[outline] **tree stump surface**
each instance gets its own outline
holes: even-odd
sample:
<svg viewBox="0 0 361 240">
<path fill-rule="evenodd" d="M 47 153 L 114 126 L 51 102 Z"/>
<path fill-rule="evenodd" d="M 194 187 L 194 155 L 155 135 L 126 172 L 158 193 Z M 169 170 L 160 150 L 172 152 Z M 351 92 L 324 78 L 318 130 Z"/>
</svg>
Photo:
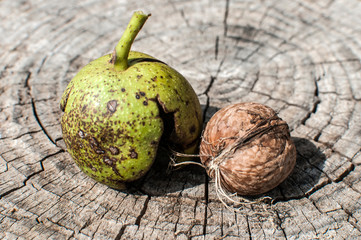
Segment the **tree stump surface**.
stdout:
<svg viewBox="0 0 361 240">
<path fill-rule="evenodd" d="M 0 5 L 1 26 L 0 71 L 0 239 L 273 239 L 353 239 L 361 237 L 361 18 L 361 4 L 360 0 L 280 1 L 239 1 L 235 0 L 217 1 L 145 1 L 79 1 L 1 0 Z M 204 170 L 196 166 L 186 167 L 166 174 L 164 166 L 156 166 L 135 186 L 126 191 L 117 191 L 95 182 L 80 171 L 64 148 L 60 125 L 61 111 L 59 107 L 60 98 L 68 83 L 85 64 L 113 50 L 134 11 L 140 9 L 152 14 L 131 49 L 150 54 L 174 67 L 188 79 L 201 101 L 206 122 L 219 109 L 232 103 L 250 101 L 262 103 L 274 108 L 289 125 L 297 150 L 297 163 L 294 171 L 279 187 L 259 197 L 270 196 L 272 201 L 241 205 L 238 210 L 226 208 L 215 195 L 214 181 L 208 178 Z"/>
</svg>

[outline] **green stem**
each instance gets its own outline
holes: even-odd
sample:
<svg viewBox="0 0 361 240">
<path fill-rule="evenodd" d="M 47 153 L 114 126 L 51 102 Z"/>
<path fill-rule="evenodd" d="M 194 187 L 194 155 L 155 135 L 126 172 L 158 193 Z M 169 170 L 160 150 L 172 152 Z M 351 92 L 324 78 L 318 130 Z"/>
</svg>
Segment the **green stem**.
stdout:
<svg viewBox="0 0 361 240">
<path fill-rule="evenodd" d="M 116 44 L 115 50 L 113 54 L 112 61 L 114 65 L 115 70 L 122 71 L 126 70 L 128 67 L 128 57 L 130 50 L 132 44 L 138 33 L 139 32 L 150 15 L 151 14 L 147 15 L 140 11 L 135 11 L 126 29 L 117 45 Z"/>
</svg>

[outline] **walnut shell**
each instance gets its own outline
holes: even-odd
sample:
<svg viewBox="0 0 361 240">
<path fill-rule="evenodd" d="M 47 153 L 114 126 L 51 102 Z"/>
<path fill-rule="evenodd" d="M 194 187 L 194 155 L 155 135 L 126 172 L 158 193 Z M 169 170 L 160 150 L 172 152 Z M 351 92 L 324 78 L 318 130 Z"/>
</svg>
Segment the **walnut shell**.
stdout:
<svg viewBox="0 0 361 240">
<path fill-rule="evenodd" d="M 291 138 L 287 123 L 277 116 L 276 112 L 271 108 L 261 104 L 255 103 L 238 103 L 226 107 L 218 111 L 208 122 L 204 132 L 200 147 L 200 156 L 202 164 L 206 167 L 208 175 L 213 179 L 217 170 L 219 170 L 219 180 L 222 186 L 231 192 L 235 192 L 241 195 L 255 195 L 264 193 L 274 188 L 287 178 L 294 168 L 296 161 L 296 148 Z"/>
</svg>

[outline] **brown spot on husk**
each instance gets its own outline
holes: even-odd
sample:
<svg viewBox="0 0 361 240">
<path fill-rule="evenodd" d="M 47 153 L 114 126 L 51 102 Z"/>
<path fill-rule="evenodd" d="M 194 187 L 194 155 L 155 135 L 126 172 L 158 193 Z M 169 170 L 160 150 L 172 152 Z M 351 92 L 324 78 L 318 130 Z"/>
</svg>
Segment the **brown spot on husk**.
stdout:
<svg viewBox="0 0 361 240">
<path fill-rule="evenodd" d="M 115 164 L 116 160 L 117 159 L 111 158 L 107 157 L 109 156 L 104 156 L 103 158 L 103 162 L 108 165 L 111 166 L 113 166 Z"/>
<path fill-rule="evenodd" d="M 86 112 L 87 107 L 86 103 L 85 106 L 84 104 L 81 111 L 83 112 Z"/>
<path fill-rule="evenodd" d="M 119 153 L 119 149 L 117 147 L 113 146 L 111 146 L 110 148 L 109 146 L 109 151 L 110 151 L 112 155 L 118 155 Z"/>
<path fill-rule="evenodd" d="M 94 151 L 98 154 L 103 154 L 106 152 L 100 148 L 99 148 Z"/>
<path fill-rule="evenodd" d="M 94 148 L 98 148 L 99 146 L 99 144 L 97 140 L 93 137 L 91 137 L 89 141 L 90 147 L 94 149 Z"/>
<path fill-rule="evenodd" d="M 112 113 L 114 113 L 116 110 L 118 104 L 117 100 L 112 100 L 108 102 L 107 105 L 107 109 Z"/>
<path fill-rule="evenodd" d="M 84 139 L 83 138 L 85 137 L 85 133 L 81 130 L 79 130 L 78 134 L 80 138 Z"/>
<path fill-rule="evenodd" d="M 92 171 L 97 172 L 97 169 L 91 164 L 88 165 L 88 166 Z"/>
<path fill-rule="evenodd" d="M 138 153 L 133 149 L 130 150 L 130 155 L 129 153 L 130 158 L 134 159 L 138 158 Z"/>
</svg>

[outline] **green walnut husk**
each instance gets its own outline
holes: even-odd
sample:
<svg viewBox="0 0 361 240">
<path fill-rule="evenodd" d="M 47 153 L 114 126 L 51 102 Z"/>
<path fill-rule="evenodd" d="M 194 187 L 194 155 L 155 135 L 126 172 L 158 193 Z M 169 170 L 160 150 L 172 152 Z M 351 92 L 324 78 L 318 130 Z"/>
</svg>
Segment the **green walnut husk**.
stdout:
<svg viewBox="0 0 361 240">
<path fill-rule="evenodd" d="M 95 180 L 116 189 L 124 189 L 126 182 L 134 181 L 142 177 L 151 167 L 155 159 L 161 141 L 170 145 L 177 151 L 185 153 L 194 153 L 198 146 L 202 125 L 202 117 L 199 101 L 192 87 L 182 75 L 166 64 L 146 54 L 130 51 L 130 47 L 139 31 L 149 16 L 141 12 L 135 12 L 127 28 L 112 54 L 108 54 L 93 61 L 80 70 L 67 86 L 60 103 L 61 108 L 64 113 L 61 120 L 63 137 L 68 151 L 82 171 Z"/>
</svg>

